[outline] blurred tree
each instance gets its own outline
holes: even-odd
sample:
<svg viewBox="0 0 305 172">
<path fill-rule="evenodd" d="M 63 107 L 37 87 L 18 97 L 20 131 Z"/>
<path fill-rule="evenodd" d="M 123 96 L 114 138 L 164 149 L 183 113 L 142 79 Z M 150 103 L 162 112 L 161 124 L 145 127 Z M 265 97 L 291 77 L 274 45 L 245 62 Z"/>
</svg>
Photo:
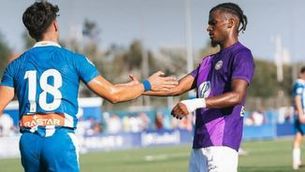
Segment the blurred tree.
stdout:
<svg viewBox="0 0 305 172">
<path fill-rule="evenodd" d="M 207 56 L 213 54 L 217 53 L 219 51 L 219 47 L 212 47 L 210 43 L 210 41 L 206 42 L 206 43 L 203 48 L 200 49 L 197 56 L 196 57 L 194 63 L 195 61 L 195 66 L 196 66 L 200 63 L 202 58 Z"/>
<path fill-rule="evenodd" d="M 103 66 L 104 70 L 103 76 L 112 81 L 113 82 L 121 82 L 127 79 L 128 79 L 128 71 L 125 63 L 126 63 L 124 59 L 128 51 L 127 49 L 123 48 L 113 45 L 107 52 L 105 58 L 107 58 L 106 65 Z"/>
<path fill-rule="evenodd" d="M 79 45 L 76 39 L 70 43 L 73 43 L 71 44 L 76 50 L 80 50 L 80 53 L 86 55 L 89 59 L 93 61 L 93 62 L 99 70 L 103 73 L 105 64 L 103 60 L 103 55 L 100 51 L 98 47 L 100 32 L 100 30 L 95 22 L 88 19 L 85 19 L 85 20 L 82 27 L 82 31 L 83 39 Z M 87 97 L 90 96 L 94 96 L 94 94 L 82 85 L 81 87 L 81 91 L 82 95 Z"/>
<path fill-rule="evenodd" d="M 89 38 L 91 41 L 98 42 L 99 38 L 100 30 L 97 25 L 96 22 L 92 21 L 88 19 L 85 19 L 84 23 L 83 24 L 83 28 L 82 32 L 84 36 Z"/>
<path fill-rule="evenodd" d="M 163 71 L 166 72 L 167 75 L 174 75 L 176 76 L 185 75 L 187 71 L 186 62 L 186 53 L 184 49 L 174 48 L 162 48 L 161 50 L 160 48 L 160 53 L 158 57 L 155 58 L 156 60 L 155 66 L 153 66 L 154 69 L 158 69 Z"/>
<path fill-rule="evenodd" d="M 83 24 L 82 35 L 83 33 L 84 41 L 85 45 L 84 46 L 83 53 L 87 55 L 90 59 L 95 61 L 97 62 L 101 62 L 101 58 L 98 58 L 98 51 L 99 53 L 98 46 L 99 40 L 100 30 L 95 22 L 88 19 L 85 19 L 84 23 Z"/>
<path fill-rule="evenodd" d="M 116 54 L 112 49 L 112 53 L 115 53 L 112 65 L 108 65 L 108 69 L 112 74 L 113 75 L 109 77 L 116 79 L 116 82 L 122 82 L 127 80 L 129 72 L 130 73 L 135 74 L 139 77 L 142 77 L 141 74 L 142 57 L 143 49 L 141 42 L 138 40 L 134 40 L 136 41 L 133 41 L 128 49 L 118 49 L 120 50 L 119 52 L 117 48 L 116 50 Z"/>
<path fill-rule="evenodd" d="M 22 39 L 24 44 L 24 49 L 28 49 L 32 47 L 35 43 L 36 41 L 32 38 L 30 36 L 27 31 L 23 31 L 22 35 Z"/>
<path fill-rule="evenodd" d="M 284 74 L 283 78 L 284 78 L 282 82 L 279 84 L 281 89 L 285 94 L 286 95 L 290 96 L 292 91 L 293 78 L 292 73 L 293 72 L 292 69 L 292 65 L 290 64 L 285 64 L 283 67 L 283 74 Z"/>
<path fill-rule="evenodd" d="M 0 59 L 1 57 L 0 64 L 0 73 L 1 77 L 5 68 L 8 63 L 9 59 L 9 57 L 12 53 L 12 51 L 7 44 L 7 41 L 5 41 L 3 36 L 0 32 Z"/>
<path fill-rule="evenodd" d="M 255 97 L 270 98 L 268 97 L 278 96 L 279 93 L 282 92 L 287 96 L 290 96 L 291 91 L 292 79 L 292 74 L 291 76 L 292 69 L 291 65 L 284 65 L 284 79 L 281 83 L 277 81 L 276 72 L 276 68 L 275 63 L 264 60 L 259 59 L 255 59 L 256 68 L 254 77 L 249 89 L 249 96 Z"/>
<path fill-rule="evenodd" d="M 249 96 L 258 97 L 262 97 L 266 98 L 268 97 L 275 96 L 279 90 L 279 84 L 277 83 L 276 74 L 276 67 L 274 63 L 262 60 L 256 59 L 255 62 L 256 66 L 255 70 L 255 74 L 252 82 L 249 89 Z"/>
<path fill-rule="evenodd" d="M 135 68 L 138 69 L 140 69 L 142 64 L 143 52 L 143 47 L 141 41 L 137 40 L 136 40 L 132 42 L 127 53 L 125 54 L 124 58 L 125 64 L 128 68 L 129 72 L 130 71 Z"/>
</svg>

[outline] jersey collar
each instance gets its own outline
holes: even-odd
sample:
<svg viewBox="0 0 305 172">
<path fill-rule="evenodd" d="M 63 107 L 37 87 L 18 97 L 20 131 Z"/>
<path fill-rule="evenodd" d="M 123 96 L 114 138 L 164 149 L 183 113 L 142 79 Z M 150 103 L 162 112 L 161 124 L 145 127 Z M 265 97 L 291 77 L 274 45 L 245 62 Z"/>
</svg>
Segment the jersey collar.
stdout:
<svg viewBox="0 0 305 172">
<path fill-rule="evenodd" d="M 297 79 L 297 82 L 304 84 L 305 84 L 305 80 L 301 79 Z"/>
<path fill-rule="evenodd" d="M 35 43 L 33 47 L 33 48 L 37 47 L 52 46 L 61 47 L 58 43 L 50 41 L 41 41 L 36 43 Z"/>
</svg>

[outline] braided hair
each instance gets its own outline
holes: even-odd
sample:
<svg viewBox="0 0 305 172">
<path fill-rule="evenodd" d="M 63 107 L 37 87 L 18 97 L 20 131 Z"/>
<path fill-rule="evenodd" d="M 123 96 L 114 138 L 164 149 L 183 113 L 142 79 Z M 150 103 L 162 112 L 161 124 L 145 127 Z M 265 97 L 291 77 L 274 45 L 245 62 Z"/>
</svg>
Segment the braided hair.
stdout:
<svg viewBox="0 0 305 172">
<path fill-rule="evenodd" d="M 234 3 L 229 2 L 227 3 L 222 3 L 212 8 L 209 13 L 211 14 L 213 12 L 217 10 L 221 10 L 222 11 L 227 12 L 234 15 L 238 17 L 238 18 L 240 22 L 241 26 L 241 28 L 239 24 L 238 28 L 238 32 L 242 31 L 243 33 L 246 29 L 247 24 L 248 22 L 247 17 L 248 16 L 244 15 L 243 11 L 238 5 Z"/>
</svg>

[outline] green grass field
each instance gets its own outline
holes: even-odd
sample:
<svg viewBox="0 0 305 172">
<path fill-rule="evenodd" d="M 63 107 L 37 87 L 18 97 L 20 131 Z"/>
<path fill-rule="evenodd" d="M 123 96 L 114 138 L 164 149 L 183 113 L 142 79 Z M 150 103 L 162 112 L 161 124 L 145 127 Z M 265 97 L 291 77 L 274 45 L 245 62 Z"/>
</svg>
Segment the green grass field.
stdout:
<svg viewBox="0 0 305 172">
<path fill-rule="evenodd" d="M 157 172 L 187 172 L 188 160 L 190 149 L 190 145 L 186 145 L 184 146 L 160 147 L 153 148 L 137 149 L 118 151 L 104 152 L 100 152 L 85 154 L 80 156 L 81 168 L 81 172 Z M 248 152 L 248 155 L 240 156 L 239 163 L 239 172 L 287 172 L 291 171 L 291 147 L 292 139 L 280 139 L 282 140 L 268 141 L 256 141 L 244 142 L 242 148 Z M 2 159 L 0 162 L 0 172 L 21 172 L 22 170 L 19 159 Z M 301 169 L 300 171 L 305 171 L 305 169 Z M 305 156 L 305 151 L 302 152 Z"/>
</svg>

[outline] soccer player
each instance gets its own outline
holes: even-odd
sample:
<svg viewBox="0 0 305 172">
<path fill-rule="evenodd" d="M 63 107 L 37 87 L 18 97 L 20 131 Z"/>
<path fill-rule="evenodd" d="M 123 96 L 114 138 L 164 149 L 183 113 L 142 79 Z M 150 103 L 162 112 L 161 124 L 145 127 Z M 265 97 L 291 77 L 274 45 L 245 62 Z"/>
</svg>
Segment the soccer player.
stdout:
<svg viewBox="0 0 305 172">
<path fill-rule="evenodd" d="M 304 111 L 305 107 L 305 66 L 301 68 L 299 75 L 299 77 L 295 82 L 293 86 L 293 94 L 292 92 L 293 100 L 293 104 L 295 111 L 295 119 L 294 123 L 295 131 L 295 136 L 293 144 L 293 150 L 292 154 L 293 164 L 293 169 L 296 170 L 300 168 L 302 162 L 301 161 L 301 151 L 300 147 L 301 147 L 302 138 L 305 132 L 305 115 Z"/>
<path fill-rule="evenodd" d="M 218 53 L 204 57 L 198 67 L 180 80 L 178 86 L 169 91 L 154 92 L 154 91 L 143 93 L 147 95 L 163 96 L 174 95 L 180 95 L 192 89 L 197 88 L 197 98 L 187 100 L 183 100 L 176 105 L 171 112 L 174 117 L 180 119 L 196 110 L 196 120 L 193 147 L 189 163 L 189 172 L 236 172 L 238 167 L 238 151 L 242 138 L 244 107 L 248 87 L 253 77 L 255 68 L 253 57 L 249 49 L 239 42 L 238 38 L 240 31 L 245 31 L 247 23 L 247 19 L 242 10 L 237 4 L 231 3 L 222 3 L 212 8 L 209 13 L 209 18 L 207 30 L 210 37 L 212 46 L 219 45 L 220 49 Z"/>
<path fill-rule="evenodd" d="M 23 22 L 29 33 L 37 42 L 34 47 L 26 51 L 18 58 L 10 63 L 5 70 L 1 83 L 0 90 L 0 113 L 11 100 L 16 92 L 19 104 L 20 130 L 22 134 L 20 141 L 20 148 L 22 164 L 26 172 L 79 172 L 79 167 L 78 156 L 74 133 L 76 126 L 78 105 L 77 100 L 78 96 L 79 82 L 81 80 L 93 91 L 98 95 L 113 103 L 125 101 L 137 98 L 145 91 L 151 90 L 156 91 L 161 90 L 165 91 L 177 85 L 177 81 L 172 77 L 163 77 L 163 72 L 157 72 L 141 83 L 136 83 L 132 81 L 127 83 L 114 85 L 101 76 L 94 65 L 83 55 L 77 54 L 65 49 L 58 44 L 59 34 L 57 19 L 59 8 L 47 2 L 36 2 L 26 9 L 23 15 Z"/>
</svg>

